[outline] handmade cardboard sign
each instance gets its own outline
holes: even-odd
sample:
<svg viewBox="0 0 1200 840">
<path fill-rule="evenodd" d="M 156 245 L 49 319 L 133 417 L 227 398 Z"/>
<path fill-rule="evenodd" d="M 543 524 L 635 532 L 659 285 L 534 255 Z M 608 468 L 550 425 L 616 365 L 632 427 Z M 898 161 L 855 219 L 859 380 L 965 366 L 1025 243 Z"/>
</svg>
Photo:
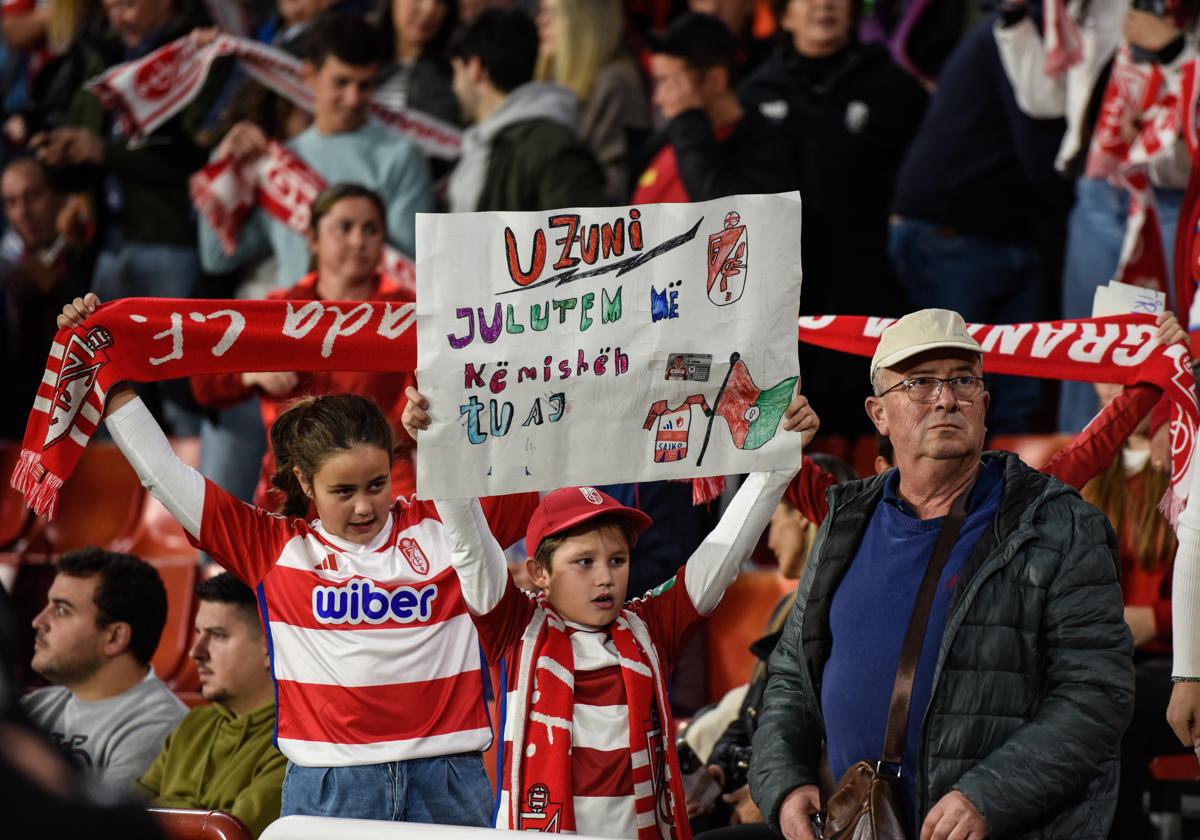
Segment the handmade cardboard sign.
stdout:
<svg viewBox="0 0 1200 840">
<path fill-rule="evenodd" d="M 799 464 L 799 435 L 782 433 L 781 422 L 797 383 L 796 323 L 801 287 L 799 194 L 734 196 L 705 203 L 576 209 L 531 213 L 417 214 L 418 383 L 431 405 L 432 427 L 420 437 L 417 494 L 423 498 L 461 498 L 559 487 L 723 475 Z"/>
</svg>

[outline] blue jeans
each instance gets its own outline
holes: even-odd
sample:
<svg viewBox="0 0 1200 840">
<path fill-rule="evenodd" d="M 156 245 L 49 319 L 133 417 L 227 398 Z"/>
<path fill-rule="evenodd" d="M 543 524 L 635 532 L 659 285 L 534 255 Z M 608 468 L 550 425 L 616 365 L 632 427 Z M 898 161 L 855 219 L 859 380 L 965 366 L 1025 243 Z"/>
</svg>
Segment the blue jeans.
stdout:
<svg viewBox="0 0 1200 840">
<path fill-rule="evenodd" d="M 245 401 L 204 418 L 200 430 L 201 444 L 199 472 L 234 496 L 246 502 L 252 502 L 261 472 L 262 462 L 266 449 L 265 433 L 259 399 L 253 396 Z"/>
<path fill-rule="evenodd" d="M 1116 272 L 1126 227 L 1128 208 L 1128 193 L 1101 179 L 1080 178 L 1076 183 L 1076 202 L 1070 214 L 1063 280 L 1062 307 L 1064 318 L 1082 318 L 1091 316 L 1094 292 L 1098 286 L 1106 285 Z M 1058 426 L 1061 431 L 1075 433 L 1081 430 L 1098 412 L 1098 401 L 1092 383 L 1064 381 L 1060 394 Z M 1184 192 L 1177 190 L 1155 189 L 1155 196 L 1168 270 L 1166 281 L 1169 294 L 1173 291 L 1172 277 L 1175 233 Z"/>
<path fill-rule="evenodd" d="M 891 223 L 889 253 L 913 309 L 940 308 L 956 311 L 969 322 L 1006 324 L 1038 320 L 1046 317 L 1046 281 L 1041 258 L 1035 248 L 958 234 L 940 225 L 913 219 L 905 219 Z M 1027 432 L 1041 399 L 1042 383 L 1034 378 L 988 375 L 985 368 L 991 400 L 987 424 L 989 432 L 1007 434 Z"/>
<path fill-rule="evenodd" d="M 289 762 L 283 784 L 281 816 L 306 815 L 486 827 L 492 826 L 493 794 L 479 752 L 349 767 L 305 767 Z"/>
</svg>

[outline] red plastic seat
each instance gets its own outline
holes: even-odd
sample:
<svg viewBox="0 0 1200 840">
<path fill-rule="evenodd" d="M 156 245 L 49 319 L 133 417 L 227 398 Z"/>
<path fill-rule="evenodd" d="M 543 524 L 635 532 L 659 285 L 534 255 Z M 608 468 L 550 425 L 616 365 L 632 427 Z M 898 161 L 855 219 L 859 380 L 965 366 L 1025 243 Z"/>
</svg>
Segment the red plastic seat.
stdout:
<svg viewBox="0 0 1200 840">
<path fill-rule="evenodd" d="M 748 647 L 766 633 L 766 625 L 773 609 L 783 596 L 795 589 L 797 582 L 784 580 L 776 571 L 744 571 L 726 592 L 721 603 L 707 623 L 708 661 L 708 696 L 710 701 L 715 702 L 731 689 L 748 682 L 756 659 Z"/>
<path fill-rule="evenodd" d="M 143 557 L 146 561 L 155 567 L 162 578 L 167 592 L 168 604 L 167 618 L 160 641 L 151 662 L 156 674 L 171 686 L 176 676 L 186 671 L 190 660 L 188 653 L 191 644 L 196 605 L 193 590 L 197 577 L 197 566 L 194 558 L 180 557 L 157 558 Z"/>
<path fill-rule="evenodd" d="M 195 810 L 150 808 L 149 812 L 153 814 L 169 840 L 254 840 L 254 836 L 246 826 L 237 818 L 224 812 Z"/>
<path fill-rule="evenodd" d="M 1041 469 L 1056 454 L 1066 447 L 1075 438 L 1068 434 L 1043 434 L 1039 435 L 997 435 L 989 441 L 988 448 L 1013 452 L 1026 464 L 1035 469 Z"/>
<path fill-rule="evenodd" d="M 1150 767 L 1152 777 L 1157 781 L 1192 782 L 1200 781 L 1200 762 L 1195 754 L 1186 754 L 1161 755 L 1151 760 Z"/>
<path fill-rule="evenodd" d="M 46 523 L 43 519 L 37 538 L 31 537 L 31 548 L 45 552 L 60 553 L 90 545 L 110 547 L 127 545 L 141 515 L 145 493 L 136 474 L 114 444 L 93 442 L 88 446 L 72 474 L 61 488 L 55 519 Z"/>
</svg>

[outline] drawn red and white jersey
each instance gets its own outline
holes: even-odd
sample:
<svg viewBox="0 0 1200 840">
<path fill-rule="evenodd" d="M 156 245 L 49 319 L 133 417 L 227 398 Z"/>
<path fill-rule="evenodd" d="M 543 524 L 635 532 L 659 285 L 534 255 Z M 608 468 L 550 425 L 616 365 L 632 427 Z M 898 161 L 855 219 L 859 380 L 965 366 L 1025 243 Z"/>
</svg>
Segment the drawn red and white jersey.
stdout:
<svg viewBox="0 0 1200 840">
<path fill-rule="evenodd" d="M 393 503 L 387 524 L 371 544 L 360 547 L 330 534 L 316 521 L 291 520 L 243 503 L 206 481 L 200 540 L 195 542 L 246 583 L 257 587 L 277 689 L 277 746 L 291 761 L 304 766 L 349 766 L 486 750 L 492 738 L 484 697 L 478 638 L 462 597 L 457 576 L 450 564 L 450 543 L 433 503 L 399 498 Z M 511 545 L 522 536 L 538 496 L 526 494 L 481 500 L 490 526 L 501 545 Z"/>
<path fill-rule="evenodd" d="M 657 423 L 654 445 L 654 462 L 658 463 L 678 461 L 686 459 L 688 446 L 693 406 L 700 406 L 706 414 L 711 413 L 708 405 L 703 395 L 691 395 L 679 407 L 669 408 L 665 400 L 656 402 L 651 405 L 644 427 L 648 430 Z"/>
</svg>

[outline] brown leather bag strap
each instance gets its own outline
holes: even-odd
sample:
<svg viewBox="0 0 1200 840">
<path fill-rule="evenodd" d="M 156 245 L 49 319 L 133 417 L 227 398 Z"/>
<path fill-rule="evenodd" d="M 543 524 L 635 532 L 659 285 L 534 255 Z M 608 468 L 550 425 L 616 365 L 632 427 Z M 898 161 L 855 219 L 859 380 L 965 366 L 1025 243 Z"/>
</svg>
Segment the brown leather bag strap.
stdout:
<svg viewBox="0 0 1200 840">
<path fill-rule="evenodd" d="M 918 660 L 923 644 L 935 594 L 942 573 L 953 549 L 965 518 L 968 497 L 974 485 L 974 480 L 953 502 L 949 513 L 943 523 L 922 580 L 904 639 L 891 698 L 882 764 L 894 765 L 894 773 L 898 774 L 904 751 L 912 692 Z"/>
</svg>

